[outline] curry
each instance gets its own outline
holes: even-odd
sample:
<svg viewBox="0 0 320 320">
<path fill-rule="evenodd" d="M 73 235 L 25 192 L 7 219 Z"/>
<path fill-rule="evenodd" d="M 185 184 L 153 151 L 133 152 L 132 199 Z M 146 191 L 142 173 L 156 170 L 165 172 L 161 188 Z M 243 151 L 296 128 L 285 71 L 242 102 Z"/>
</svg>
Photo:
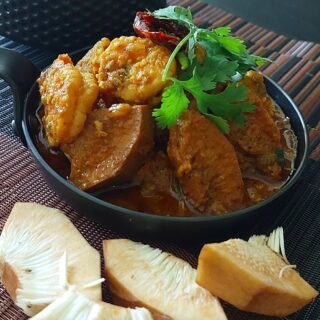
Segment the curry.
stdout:
<svg viewBox="0 0 320 320">
<path fill-rule="evenodd" d="M 153 12 L 138 13 L 133 27 L 139 36 L 124 36 L 111 40 L 104 38 L 97 42 L 75 66 L 67 54 L 59 55 L 52 65 L 42 73 L 38 81 L 41 95 L 41 105 L 38 111 L 39 124 L 38 147 L 47 161 L 63 176 L 78 187 L 116 205 L 139 211 L 162 215 L 185 216 L 222 214 L 251 206 L 271 196 L 285 184 L 293 170 L 297 146 L 297 140 L 290 126 L 290 121 L 268 95 L 264 83 L 262 74 L 252 69 L 262 63 L 263 59 L 250 55 L 241 41 L 231 36 L 229 29 L 224 27 L 207 31 L 198 28 L 193 24 L 191 14 L 186 8 L 170 7 Z"/>
</svg>

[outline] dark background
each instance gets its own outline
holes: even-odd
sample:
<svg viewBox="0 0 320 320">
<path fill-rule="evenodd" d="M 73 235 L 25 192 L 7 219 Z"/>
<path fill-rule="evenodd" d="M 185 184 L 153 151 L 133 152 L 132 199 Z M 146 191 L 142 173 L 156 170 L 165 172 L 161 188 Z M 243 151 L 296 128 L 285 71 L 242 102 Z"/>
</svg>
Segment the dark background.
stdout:
<svg viewBox="0 0 320 320">
<path fill-rule="evenodd" d="M 320 0 L 205 0 L 205 2 L 210 3 L 225 10 L 225 11 L 233 13 L 261 26 L 276 32 L 277 33 L 287 35 L 288 37 L 315 42 L 320 42 Z"/>
</svg>

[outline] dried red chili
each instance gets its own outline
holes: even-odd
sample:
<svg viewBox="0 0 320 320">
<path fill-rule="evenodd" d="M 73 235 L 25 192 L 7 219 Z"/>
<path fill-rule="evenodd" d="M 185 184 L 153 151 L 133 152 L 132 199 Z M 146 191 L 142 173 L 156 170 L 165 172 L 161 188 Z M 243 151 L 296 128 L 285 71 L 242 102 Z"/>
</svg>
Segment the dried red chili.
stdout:
<svg viewBox="0 0 320 320">
<path fill-rule="evenodd" d="M 134 22 L 133 27 L 135 31 L 140 37 L 144 37 L 148 38 L 152 41 L 157 44 L 166 46 L 172 50 L 188 33 L 188 29 L 174 21 L 165 19 L 161 19 L 155 18 L 152 14 L 148 12 L 143 12 L 141 11 L 136 13 L 136 16 Z"/>
</svg>

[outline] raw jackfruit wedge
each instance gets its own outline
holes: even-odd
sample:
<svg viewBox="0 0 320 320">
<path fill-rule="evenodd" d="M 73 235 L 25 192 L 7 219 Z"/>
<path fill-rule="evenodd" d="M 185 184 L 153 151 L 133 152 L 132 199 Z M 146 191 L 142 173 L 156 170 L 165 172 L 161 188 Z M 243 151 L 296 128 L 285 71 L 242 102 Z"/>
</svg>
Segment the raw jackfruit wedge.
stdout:
<svg viewBox="0 0 320 320">
<path fill-rule="evenodd" d="M 101 300 L 101 286 L 99 282 L 96 286 L 84 287 L 88 283 L 100 278 L 100 255 L 95 249 L 91 247 L 79 232 L 62 212 L 36 203 L 16 203 L 4 227 L 0 237 L 0 279 L 15 303 L 29 316 L 35 315 L 67 290 L 66 277 L 61 275 L 59 264 L 60 259 L 66 252 L 68 256 L 68 283 L 76 286 L 79 292 L 91 299 Z"/>
<path fill-rule="evenodd" d="M 202 249 L 199 257 L 196 283 L 208 290 L 214 295 L 230 303 L 239 309 L 246 311 L 265 315 L 283 317 L 295 312 L 310 302 L 317 296 L 318 292 L 311 287 L 293 268 L 294 266 L 288 264 L 285 257 L 283 241 L 277 241 L 283 238 L 282 228 L 272 235 L 280 235 L 269 239 L 264 236 L 254 236 L 249 242 L 239 239 L 232 239 L 222 243 L 206 244 Z M 270 246 L 277 251 L 282 251 L 284 256 L 282 256 L 269 247 L 270 243 L 274 245 Z"/>
<path fill-rule="evenodd" d="M 153 318 L 149 311 L 144 308 L 139 308 L 135 309 L 125 308 L 102 302 L 95 302 L 78 293 L 72 288 L 71 288 L 35 316 L 30 319 L 33 320 L 71 320 L 75 319 L 80 320 L 152 320 Z"/>
<path fill-rule="evenodd" d="M 118 239 L 114 240 L 105 240 L 103 246 L 107 279 L 114 297 L 128 305 L 135 306 L 143 306 L 149 309 L 156 316 L 163 315 L 169 317 L 164 319 L 179 320 L 225 320 L 227 319 L 218 299 L 195 283 L 196 271 L 186 262 L 170 254 L 143 244 L 134 242 L 126 239 Z"/>
</svg>

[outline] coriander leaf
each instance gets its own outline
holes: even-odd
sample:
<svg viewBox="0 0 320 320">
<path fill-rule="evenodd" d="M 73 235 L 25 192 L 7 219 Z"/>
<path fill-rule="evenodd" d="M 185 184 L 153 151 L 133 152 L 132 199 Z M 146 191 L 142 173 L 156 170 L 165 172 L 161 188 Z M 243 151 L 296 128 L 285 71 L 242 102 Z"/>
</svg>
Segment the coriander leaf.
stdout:
<svg viewBox="0 0 320 320">
<path fill-rule="evenodd" d="M 214 114 L 207 114 L 209 113 L 203 115 L 207 116 L 205 117 L 207 118 L 213 122 L 224 134 L 228 134 L 230 131 L 230 127 L 227 121 L 224 119 L 218 116 L 212 115 Z"/>
<path fill-rule="evenodd" d="M 152 113 L 156 120 L 158 126 L 163 129 L 167 127 L 169 128 L 176 124 L 177 120 L 181 114 L 188 106 L 190 102 L 185 93 L 181 84 L 176 80 L 174 83 L 164 89 L 162 96 L 162 101 L 160 108 L 156 108 Z"/>
<path fill-rule="evenodd" d="M 202 65 L 198 64 L 196 67 L 196 70 L 200 78 L 203 79 L 202 82 L 207 83 L 208 79 L 211 82 L 225 82 L 232 79 L 232 78 L 237 72 L 238 66 L 239 66 L 237 62 L 228 60 L 224 57 L 214 56 L 208 55 L 205 61 Z M 209 87 L 204 89 L 204 91 L 214 89 Z"/>
<path fill-rule="evenodd" d="M 204 69 L 201 67 L 197 67 L 194 72 L 194 79 L 196 76 L 197 80 L 196 80 L 199 84 L 200 90 L 205 91 L 212 90 L 216 88 L 216 82 L 217 84 L 216 78 L 216 74 L 204 73 Z"/>
<path fill-rule="evenodd" d="M 153 15 L 157 18 L 164 19 L 169 19 L 174 20 L 181 24 L 183 24 L 190 27 L 190 26 L 194 26 L 192 19 L 192 14 L 190 9 L 189 8 L 187 9 L 182 7 L 176 6 L 170 6 L 165 8 L 153 11 Z"/>
<path fill-rule="evenodd" d="M 219 44 L 219 42 L 214 39 L 210 38 L 207 39 L 205 38 L 203 33 L 199 34 L 201 35 L 200 39 L 198 41 L 199 44 L 203 46 L 206 52 L 208 58 L 209 57 L 218 57 L 225 58 L 229 57 L 230 53 Z"/>
<path fill-rule="evenodd" d="M 225 59 L 219 59 L 219 61 L 215 61 L 215 59 L 208 59 L 210 63 L 207 65 L 211 68 L 213 65 L 215 69 L 215 81 L 223 83 L 229 80 L 237 73 L 238 63 L 233 61 L 229 61 Z"/>
<path fill-rule="evenodd" d="M 224 27 L 219 27 L 214 29 L 215 33 L 219 36 L 228 36 L 231 32 L 231 28 L 228 26 L 222 26 Z"/>
<path fill-rule="evenodd" d="M 231 53 L 236 54 L 238 55 L 246 52 L 246 47 L 242 40 L 239 39 L 230 35 L 229 36 L 230 31 L 227 31 L 228 27 L 221 27 L 223 28 L 219 28 L 210 30 L 201 29 L 201 37 L 203 40 L 207 40 L 216 41 L 224 48 Z M 218 29 L 218 32 L 215 31 Z"/>
<path fill-rule="evenodd" d="M 258 66 L 262 65 L 265 61 L 266 60 L 265 58 L 252 55 L 251 55 L 247 53 L 246 54 L 242 54 L 239 58 L 241 61 L 241 63 L 245 64 L 250 67 L 251 66 Z"/>
<path fill-rule="evenodd" d="M 231 120 L 240 125 L 244 124 L 246 119 L 243 113 L 246 112 L 251 112 L 255 109 L 253 105 L 246 101 L 247 97 L 247 89 L 243 86 L 238 86 L 235 84 L 230 84 L 224 91 L 219 94 L 210 94 L 203 91 L 203 87 L 201 81 L 195 72 L 194 76 L 186 81 L 174 80 L 174 83 L 165 89 L 162 96 L 162 102 L 161 107 L 153 111 L 153 115 L 156 119 L 157 124 L 161 128 L 170 127 L 174 125 L 181 114 L 188 106 L 190 102 L 185 93 L 184 90 L 192 94 L 196 101 L 199 111 L 216 124 L 223 133 L 229 133 L 229 126 L 226 120 Z"/>
<path fill-rule="evenodd" d="M 219 38 L 214 34 L 210 31 L 203 29 L 198 32 L 199 36 L 198 44 L 199 42 L 205 49 L 208 58 L 212 57 L 212 56 L 221 58 L 231 62 L 235 62 L 239 65 L 237 70 L 242 76 L 249 70 L 253 67 L 260 66 L 266 61 L 266 59 L 258 56 L 250 55 L 246 49 L 244 44 L 240 42 L 240 47 L 244 47 L 244 51 L 240 52 L 236 52 L 228 47 L 225 43 L 221 43 L 221 38 Z M 229 36 L 230 39 L 236 39 L 233 37 Z"/>
<path fill-rule="evenodd" d="M 246 51 L 246 47 L 243 42 L 243 41 L 234 37 L 230 36 L 219 36 L 218 38 L 218 42 L 227 50 L 232 53 L 240 54 Z"/>
<path fill-rule="evenodd" d="M 239 70 L 238 70 L 241 74 L 245 74 L 247 71 L 252 69 L 252 67 L 258 67 L 262 66 L 265 62 L 270 61 L 268 62 L 273 62 L 273 61 L 267 58 L 262 57 L 253 55 L 250 55 L 248 51 L 244 52 L 239 55 L 234 55 L 234 53 L 231 57 L 232 60 L 234 60 L 238 61 L 239 65 Z"/>
<path fill-rule="evenodd" d="M 239 71 L 240 75 L 244 76 L 246 73 L 248 71 L 252 69 L 252 66 L 248 65 L 248 64 L 241 62 L 239 62 L 238 73 Z"/>
<path fill-rule="evenodd" d="M 238 69 L 239 73 L 243 75 L 254 67 L 259 67 L 266 63 L 267 61 L 272 63 L 273 61 L 267 58 L 255 56 L 248 53 L 244 54 L 243 54 L 235 59 L 239 62 L 239 67 Z"/>
<path fill-rule="evenodd" d="M 254 110 L 254 106 L 251 103 L 247 102 L 247 89 L 243 86 L 238 86 L 234 83 L 229 85 L 224 91 L 218 94 L 210 94 L 203 91 L 201 87 L 201 83 L 195 73 L 194 77 L 186 81 L 180 81 L 180 83 L 184 89 L 193 95 L 197 102 L 197 106 L 202 113 L 211 113 L 217 116 L 219 116 L 227 120 L 231 120 L 240 119 L 238 116 L 244 112 L 251 112 Z"/>
<path fill-rule="evenodd" d="M 196 66 L 191 66 L 193 72 L 190 78 L 186 80 L 182 82 L 181 82 L 184 87 L 190 89 L 188 90 L 197 91 L 206 91 L 214 89 L 216 87 L 215 74 L 207 73 L 209 72 L 204 72 L 203 68 L 196 64 Z"/>
<path fill-rule="evenodd" d="M 179 81 L 180 85 L 187 91 L 193 95 L 193 96 L 196 100 L 198 109 L 203 113 L 207 113 L 208 112 L 207 105 L 204 101 L 206 95 L 210 96 L 209 95 L 203 91 L 203 84 L 198 76 L 196 72 L 194 72 L 194 76 L 189 79 L 185 81 Z"/>
<path fill-rule="evenodd" d="M 247 99 L 247 88 L 243 85 L 238 85 L 234 83 L 232 84 L 230 84 L 224 91 L 217 95 L 218 98 L 221 99 L 227 98 L 227 100 L 232 101 L 246 101 Z"/>
<path fill-rule="evenodd" d="M 243 86 L 238 86 L 234 83 L 228 86 L 224 91 L 219 94 L 214 95 L 210 95 L 210 97 L 203 97 L 204 99 L 203 103 L 205 103 L 208 105 L 208 109 L 214 114 L 222 117 L 229 120 L 233 120 L 238 119 L 239 115 L 245 112 L 251 112 L 255 109 L 253 105 L 247 101 L 247 88 Z"/>
<path fill-rule="evenodd" d="M 199 41 L 198 45 L 204 47 L 206 54 L 206 58 L 202 64 L 195 60 L 191 66 L 184 72 L 180 74 L 180 79 L 186 80 L 191 78 L 196 75 L 198 82 L 201 83 L 201 87 L 203 91 L 211 90 L 215 88 L 217 82 L 225 82 L 231 80 L 236 73 L 239 66 L 236 61 L 229 61 L 224 55 L 220 54 L 223 49 L 217 44 L 207 48 L 207 43 L 203 41 Z"/>
</svg>

